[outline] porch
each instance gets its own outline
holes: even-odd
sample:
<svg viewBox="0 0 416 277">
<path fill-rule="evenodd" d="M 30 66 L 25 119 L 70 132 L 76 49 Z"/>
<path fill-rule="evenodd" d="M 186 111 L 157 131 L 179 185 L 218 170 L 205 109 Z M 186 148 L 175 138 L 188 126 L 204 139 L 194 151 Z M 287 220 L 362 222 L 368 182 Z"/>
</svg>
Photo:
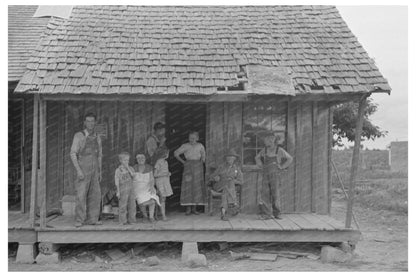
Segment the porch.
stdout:
<svg viewBox="0 0 416 277">
<path fill-rule="evenodd" d="M 132 225 L 118 225 L 118 218 L 104 220 L 102 226 L 85 226 L 78 228 L 74 227 L 72 217 L 64 216 L 52 217 L 48 219 L 46 228 L 41 228 L 35 224 L 34 228 L 30 227 L 28 216 L 24 214 L 9 214 L 9 242 L 29 243 L 42 242 L 48 242 L 56 244 L 71 243 L 101 243 L 136 242 L 184 241 L 201 242 L 217 241 L 238 242 L 348 242 L 355 244 L 360 238 L 361 233 L 357 230 L 352 228 L 345 228 L 344 224 L 327 215 L 320 215 L 312 213 L 293 213 L 283 214 L 281 220 L 272 219 L 266 220 L 259 219 L 257 215 L 241 214 L 226 221 L 222 221 L 216 216 L 211 216 L 204 214 L 186 216 L 182 213 L 170 213 L 168 222 L 158 221 L 154 224 L 148 223 L 139 223 Z"/>
</svg>

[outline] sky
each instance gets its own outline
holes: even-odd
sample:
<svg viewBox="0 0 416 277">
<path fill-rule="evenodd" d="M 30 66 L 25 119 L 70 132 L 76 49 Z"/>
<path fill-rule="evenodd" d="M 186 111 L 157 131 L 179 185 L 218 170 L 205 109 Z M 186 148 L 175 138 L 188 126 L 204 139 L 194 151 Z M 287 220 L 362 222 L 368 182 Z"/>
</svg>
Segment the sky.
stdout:
<svg viewBox="0 0 416 277">
<path fill-rule="evenodd" d="M 382 74 L 388 81 L 392 89 L 391 94 L 372 94 L 371 98 L 379 105 L 378 110 L 370 119 L 375 125 L 389 132 L 386 137 L 363 142 L 364 147 L 371 149 L 385 149 L 391 141 L 401 140 L 408 140 L 408 14 L 406 6 L 337 6 L 341 15 L 353 33 L 368 53 L 370 57 L 374 59 L 378 68 Z"/>
</svg>

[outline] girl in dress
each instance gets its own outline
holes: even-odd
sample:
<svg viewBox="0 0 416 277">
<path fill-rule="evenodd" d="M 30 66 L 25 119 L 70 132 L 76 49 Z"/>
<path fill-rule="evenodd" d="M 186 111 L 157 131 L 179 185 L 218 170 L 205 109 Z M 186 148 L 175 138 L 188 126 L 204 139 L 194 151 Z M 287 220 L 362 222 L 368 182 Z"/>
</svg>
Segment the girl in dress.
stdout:
<svg viewBox="0 0 416 277">
<path fill-rule="evenodd" d="M 140 153 L 136 155 L 137 164 L 134 167 L 133 185 L 136 198 L 136 201 L 139 206 L 140 210 L 145 218 L 148 218 L 150 222 L 154 223 L 154 213 L 156 204 L 160 206 L 159 199 L 156 193 L 156 190 L 154 186 L 153 168 L 150 165 L 146 164 L 146 160 L 145 155 Z M 147 214 L 146 207 L 149 207 L 149 214 Z"/>
<path fill-rule="evenodd" d="M 206 188 L 204 180 L 204 175 L 203 164 L 205 161 L 205 150 L 203 145 L 198 142 L 199 137 L 198 132 L 190 132 L 189 137 L 189 142 L 184 144 L 174 152 L 174 157 L 184 164 L 184 167 L 182 181 L 180 202 L 182 206 L 186 206 L 186 215 L 190 215 L 191 213 L 199 214 L 196 209 L 197 205 L 207 205 L 206 194 Z M 183 153 L 185 161 L 181 156 Z"/>
<path fill-rule="evenodd" d="M 162 218 L 165 222 L 167 219 L 165 209 L 165 203 L 166 197 L 170 196 L 173 194 L 170 182 L 170 177 L 171 173 L 169 172 L 167 159 L 169 156 L 169 150 L 165 149 L 161 153 L 162 157 L 157 160 L 155 164 L 154 173 L 155 180 L 158 193 L 160 199 Z"/>
</svg>

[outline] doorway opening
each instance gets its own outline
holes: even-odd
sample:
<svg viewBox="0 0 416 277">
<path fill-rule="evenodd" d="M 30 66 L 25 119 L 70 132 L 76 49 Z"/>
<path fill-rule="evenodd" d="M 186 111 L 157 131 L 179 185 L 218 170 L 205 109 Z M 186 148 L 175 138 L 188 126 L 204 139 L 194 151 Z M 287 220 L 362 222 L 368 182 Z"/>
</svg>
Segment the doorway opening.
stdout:
<svg viewBox="0 0 416 277">
<path fill-rule="evenodd" d="M 174 103 L 166 103 L 165 117 L 166 129 L 166 144 L 170 151 L 170 153 L 168 161 L 171 174 L 170 181 L 172 186 L 173 194 L 171 197 L 167 198 L 166 204 L 166 208 L 168 211 L 181 209 L 180 202 L 181 184 L 182 180 L 183 166 L 173 155 L 175 150 L 188 141 L 189 131 L 197 131 L 199 134 L 199 142 L 203 144 L 206 148 L 205 140 L 206 136 L 206 104 L 200 103 L 182 103 L 178 104 Z"/>
</svg>

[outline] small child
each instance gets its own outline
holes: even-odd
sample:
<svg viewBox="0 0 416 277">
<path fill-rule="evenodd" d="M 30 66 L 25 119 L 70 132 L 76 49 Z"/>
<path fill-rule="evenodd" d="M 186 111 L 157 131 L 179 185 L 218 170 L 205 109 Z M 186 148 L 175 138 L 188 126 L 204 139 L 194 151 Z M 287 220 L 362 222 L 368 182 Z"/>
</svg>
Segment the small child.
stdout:
<svg viewBox="0 0 416 277">
<path fill-rule="evenodd" d="M 211 174 L 210 179 L 216 182 L 214 185 L 213 190 L 221 193 L 222 198 L 221 205 L 221 219 L 227 221 L 229 218 L 229 214 L 234 215 L 238 214 L 238 206 L 236 193 L 235 184 L 243 184 L 243 177 L 242 172 L 240 168 L 236 162 L 239 157 L 232 148 L 225 156 L 225 162 L 218 167 L 215 172 Z"/>
<path fill-rule="evenodd" d="M 162 218 L 165 222 L 167 219 L 165 209 L 165 203 L 166 197 L 170 196 L 173 194 L 170 182 L 170 177 L 171 173 L 169 171 L 168 167 L 168 163 L 166 160 L 169 156 L 169 150 L 165 149 L 160 154 L 161 157 L 156 161 L 154 170 L 154 174 L 156 186 L 160 199 Z"/>
<path fill-rule="evenodd" d="M 120 164 L 115 173 L 115 184 L 117 191 L 116 193 L 119 200 L 119 220 L 120 224 L 132 224 L 136 222 L 136 206 L 135 199 L 133 191 L 133 177 L 134 169 L 129 166 L 130 155 L 126 152 L 121 152 L 118 156 Z"/>
<path fill-rule="evenodd" d="M 145 155 L 140 153 L 136 155 L 137 164 L 134 167 L 134 171 L 135 169 L 133 180 L 134 194 L 138 205 L 144 217 L 149 219 L 150 223 L 154 223 L 154 218 L 155 204 L 160 206 L 159 199 L 156 193 L 156 190 L 154 186 L 153 168 L 150 165 L 146 164 L 146 160 Z M 146 207 L 149 207 L 149 215 L 147 215 Z"/>
</svg>

